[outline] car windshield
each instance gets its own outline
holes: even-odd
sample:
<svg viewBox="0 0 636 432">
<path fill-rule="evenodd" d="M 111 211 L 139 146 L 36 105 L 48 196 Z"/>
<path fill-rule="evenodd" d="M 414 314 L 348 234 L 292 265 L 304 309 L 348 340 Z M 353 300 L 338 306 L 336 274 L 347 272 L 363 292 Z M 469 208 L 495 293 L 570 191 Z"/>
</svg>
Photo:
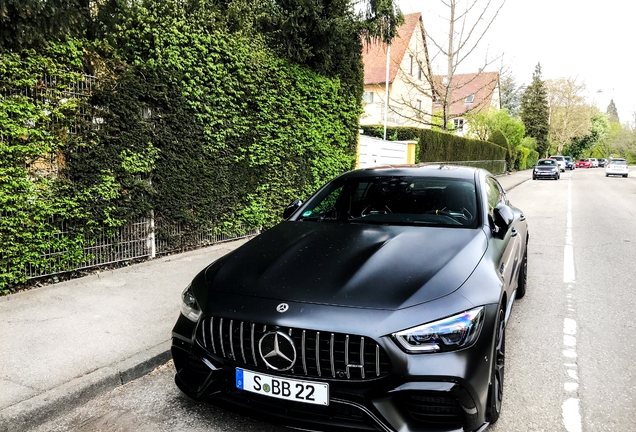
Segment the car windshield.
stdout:
<svg viewBox="0 0 636 432">
<path fill-rule="evenodd" d="M 610 163 L 613 165 L 626 165 L 626 160 L 612 160 Z"/>
<path fill-rule="evenodd" d="M 473 182 L 465 180 L 402 176 L 404 177 L 381 177 L 336 179 L 317 195 L 309 201 L 308 205 L 297 220 L 311 222 L 368 223 L 390 225 L 414 225 L 468 227 L 474 228 L 478 225 L 476 190 Z"/>
<path fill-rule="evenodd" d="M 539 166 L 556 166 L 557 164 L 558 163 L 554 160 L 539 160 L 537 164 Z"/>
<path fill-rule="evenodd" d="M 572 161 L 572 158 L 569 156 L 564 156 L 565 160 L 568 161 Z"/>
<path fill-rule="evenodd" d="M 562 156 L 552 156 L 550 157 L 559 161 L 563 161 L 564 159 L 564 157 Z"/>
</svg>

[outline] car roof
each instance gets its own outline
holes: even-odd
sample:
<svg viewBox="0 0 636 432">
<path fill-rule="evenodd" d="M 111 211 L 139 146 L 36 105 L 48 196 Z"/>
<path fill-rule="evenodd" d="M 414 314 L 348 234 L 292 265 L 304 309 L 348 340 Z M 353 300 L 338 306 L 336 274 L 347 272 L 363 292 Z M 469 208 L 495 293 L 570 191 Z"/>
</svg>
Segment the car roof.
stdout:
<svg viewBox="0 0 636 432">
<path fill-rule="evenodd" d="M 390 177 L 401 176 L 431 177 L 434 178 L 449 178 L 462 179 L 474 181 L 477 173 L 481 172 L 488 175 L 488 171 L 479 168 L 447 164 L 421 164 L 419 165 L 390 165 L 359 169 L 345 173 L 340 177 L 347 178 L 356 178 L 374 176 Z"/>
</svg>

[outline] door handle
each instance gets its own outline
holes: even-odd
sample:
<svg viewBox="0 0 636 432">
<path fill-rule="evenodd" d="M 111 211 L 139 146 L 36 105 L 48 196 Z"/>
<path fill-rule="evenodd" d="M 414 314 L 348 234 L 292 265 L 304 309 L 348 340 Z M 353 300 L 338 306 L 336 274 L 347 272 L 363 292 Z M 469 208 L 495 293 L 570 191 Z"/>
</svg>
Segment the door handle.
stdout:
<svg viewBox="0 0 636 432">
<path fill-rule="evenodd" d="M 513 237 L 517 235 L 518 233 L 518 231 L 517 230 L 513 228 L 511 232 L 511 236 Z"/>
</svg>

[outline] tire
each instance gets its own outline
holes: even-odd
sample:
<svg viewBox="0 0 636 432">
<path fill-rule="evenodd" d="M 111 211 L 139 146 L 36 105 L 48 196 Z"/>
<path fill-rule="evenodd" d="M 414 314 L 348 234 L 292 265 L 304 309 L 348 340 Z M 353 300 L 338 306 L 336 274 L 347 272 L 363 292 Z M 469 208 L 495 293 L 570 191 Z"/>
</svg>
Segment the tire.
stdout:
<svg viewBox="0 0 636 432">
<path fill-rule="evenodd" d="M 609 174 L 606 174 L 606 177 L 609 177 Z"/>
<path fill-rule="evenodd" d="M 537 179 L 534 175 L 532 179 L 534 180 L 538 180 Z"/>
<path fill-rule="evenodd" d="M 492 368 L 489 389 L 487 413 L 487 418 L 490 424 L 494 424 L 499 419 L 502 407 L 504 378 L 505 372 L 505 312 L 503 306 L 500 306 L 496 326 L 495 341 L 492 359 Z"/>
<path fill-rule="evenodd" d="M 628 176 L 628 174 L 623 175 L 624 178 L 627 178 Z"/>
<path fill-rule="evenodd" d="M 526 293 L 527 279 L 527 243 L 524 252 L 518 277 L 518 286 L 516 292 L 515 298 L 520 299 L 524 297 Z"/>
</svg>

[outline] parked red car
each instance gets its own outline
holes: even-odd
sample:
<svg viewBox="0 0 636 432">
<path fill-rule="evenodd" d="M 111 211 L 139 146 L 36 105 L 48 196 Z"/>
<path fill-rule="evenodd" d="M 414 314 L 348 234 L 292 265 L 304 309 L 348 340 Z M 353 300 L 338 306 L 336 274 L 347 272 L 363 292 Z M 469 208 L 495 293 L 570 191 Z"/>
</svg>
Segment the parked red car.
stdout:
<svg viewBox="0 0 636 432">
<path fill-rule="evenodd" d="M 576 168 L 591 168 L 592 166 L 592 161 L 588 158 L 584 158 L 586 159 L 580 159 L 580 160 L 576 162 Z"/>
</svg>

